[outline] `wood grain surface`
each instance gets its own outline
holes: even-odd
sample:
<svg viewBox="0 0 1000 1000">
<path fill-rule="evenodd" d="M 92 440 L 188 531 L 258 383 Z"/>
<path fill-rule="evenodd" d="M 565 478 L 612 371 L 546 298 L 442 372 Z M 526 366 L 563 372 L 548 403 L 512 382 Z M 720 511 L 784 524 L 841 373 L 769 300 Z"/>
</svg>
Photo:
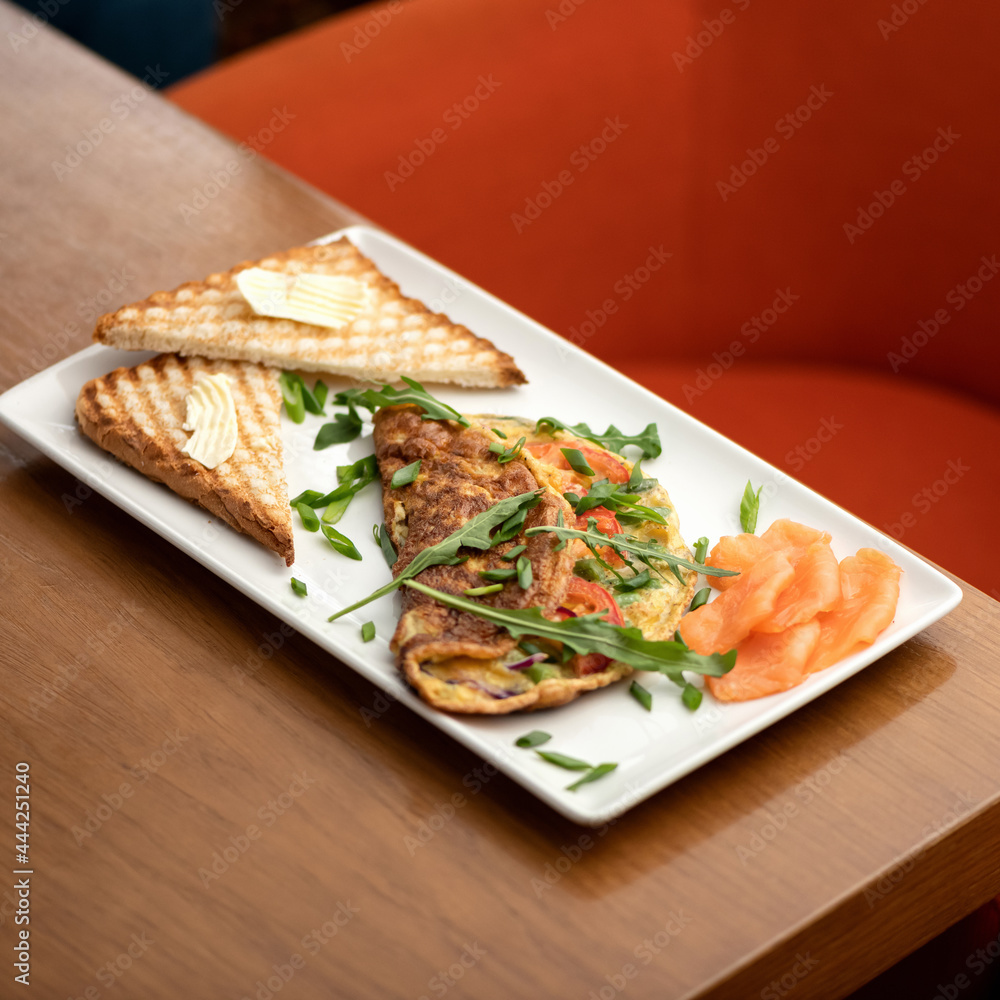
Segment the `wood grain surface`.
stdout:
<svg viewBox="0 0 1000 1000">
<path fill-rule="evenodd" d="M 12 868 L 14 764 L 28 761 L 31 771 L 31 982 L 38 997 L 205 998 L 607 998 L 666 998 L 841 997 L 1000 890 L 1000 684 L 996 663 L 1000 605 L 970 588 L 956 612 L 851 680 L 597 832 L 575 826 L 305 640 L 5 430 L 0 430 L 0 576 L 2 615 L 0 870 Z M 231 144 L 152 94 L 122 105 L 135 82 L 45 28 L 0 59 L 0 277 L 0 389 L 85 346 L 97 312 L 358 220 L 355 214 Z M 16 996 L 11 956 L 16 875 L 0 875 L 0 996 Z M 103 119 L 114 126 L 65 174 L 54 169 Z M 25 30 L 25 12 L 0 3 L 0 37 Z"/>
</svg>

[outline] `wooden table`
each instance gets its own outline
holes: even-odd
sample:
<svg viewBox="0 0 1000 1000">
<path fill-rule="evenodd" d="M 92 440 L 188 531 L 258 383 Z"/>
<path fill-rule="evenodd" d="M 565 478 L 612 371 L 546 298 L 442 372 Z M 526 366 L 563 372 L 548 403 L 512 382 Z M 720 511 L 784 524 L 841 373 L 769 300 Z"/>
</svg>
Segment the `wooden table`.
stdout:
<svg viewBox="0 0 1000 1000">
<path fill-rule="evenodd" d="M 653 997 L 841 997 L 1000 890 L 1000 685 L 996 661 L 1000 605 L 968 587 L 959 610 L 855 678 L 597 832 L 577 828 L 404 708 L 382 702 L 376 690 L 6 431 L 0 431 L 0 580 L 2 584 L 2 851 L 12 850 L 15 762 L 28 762 L 31 775 L 31 982 L 38 997 L 247 998 L 474 998 Z M 0 388 L 88 344 L 95 312 L 358 220 L 355 214 L 220 137 L 47 28 L 0 59 L 0 276 Z M 16 875 L 0 878 L 3 996 L 9 991 Z M 24 12 L 0 4 L 0 37 L 23 30 Z M 104 134 L 73 164 L 67 150 L 98 129 Z"/>
</svg>

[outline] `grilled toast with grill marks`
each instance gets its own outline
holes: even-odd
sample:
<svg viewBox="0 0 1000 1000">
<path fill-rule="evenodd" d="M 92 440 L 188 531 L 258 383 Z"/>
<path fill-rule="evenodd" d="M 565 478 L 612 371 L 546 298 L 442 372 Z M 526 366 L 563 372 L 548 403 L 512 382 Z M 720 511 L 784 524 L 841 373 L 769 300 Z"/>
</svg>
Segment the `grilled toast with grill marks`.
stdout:
<svg viewBox="0 0 1000 1000">
<path fill-rule="evenodd" d="M 294 248 L 256 262 L 245 261 L 227 272 L 212 274 L 203 281 L 189 282 L 170 292 L 160 291 L 144 300 L 100 317 L 93 337 L 96 341 L 124 349 L 169 351 L 185 355 L 258 362 L 281 368 L 340 374 L 373 381 L 390 381 L 404 374 L 421 381 L 447 382 L 479 387 L 507 387 L 527 380 L 510 356 L 444 315 L 432 313 L 421 301 L 403 296 L 397 284 L 388 278 L 345 237 L 329 244 Z M 367 307 L 346 326 L 336 329 L 256 314 L 239 290 L 234 276 L 251 266 L 292 275 L 307 273 L 351 278 L 368 287 Z"/>
<path fill-rule="evenodd" d="M 292 523 L 283 468 L 279 413 L 282 399 L 276 370 L 259 364 L 162 354 L 134 367 L 117 369 L 84 385 L 77 400 L 76 416 L 84 433 L 106 450 L 155 481 L 159 481 L 282 556 L 290 566 L 294 558 Z M 199 374 L 229 375 L 239 429 L 236 448 L 230 458 L 211 470 L 182 452 L 190 436 L 183 428 L 186 412 L 185 400 Z"/>
</svg>

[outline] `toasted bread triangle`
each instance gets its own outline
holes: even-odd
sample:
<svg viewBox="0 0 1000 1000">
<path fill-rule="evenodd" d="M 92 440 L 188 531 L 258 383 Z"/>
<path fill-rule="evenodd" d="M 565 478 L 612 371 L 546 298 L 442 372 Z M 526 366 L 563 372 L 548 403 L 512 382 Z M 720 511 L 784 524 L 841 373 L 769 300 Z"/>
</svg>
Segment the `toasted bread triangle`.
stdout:
<svg viewBox="0 0 1000 1000">
<path fill-rule="evenodd" d="M 224 273 L 211 274 L 203 281 L 190 282 L 100 317 L 94 336 L 96 341 L 126 349 L 166 351 L 212 358 L 252 361 L 288 369 L 328 372 L 370 380 L 390 380 L 404 374 L 416 379 L 482 387 L 503 387 L 527 381 L 511 357 L 446 316 L 433 313 L 420 301 L 403 296 L 395 282 L 388 278 L 345 237 L 329 244 L 294 248 L 256 262 L 246 261 Z M 236 286 L 235 275 L 251 266 L 289 274 L 312 273 L 350 277 L 369 286 L 369 307 L 345 327 L 338 330 L 256 314 Z"/>
<path fill-rule="evenodd" d="M 163 482 L 181 496 L 197 503 L 238 530 L 248 534 L 292 564 L 294 557 L 292 525 L 284 473 L 279 419 L 281 400 L 277 370 L 256 364 L 163 354 L 134 367 L 117 369 L 82 386 L 75 413 L 83 431 L 100 446 L 155 481 Z M 212 470 L 181 452 L 190 436 L 183 428 L 186 412 L 185 399 L 199 373 L 229 375 L 239 428 L 236 450 L 229 459 Z"/>
</svg>

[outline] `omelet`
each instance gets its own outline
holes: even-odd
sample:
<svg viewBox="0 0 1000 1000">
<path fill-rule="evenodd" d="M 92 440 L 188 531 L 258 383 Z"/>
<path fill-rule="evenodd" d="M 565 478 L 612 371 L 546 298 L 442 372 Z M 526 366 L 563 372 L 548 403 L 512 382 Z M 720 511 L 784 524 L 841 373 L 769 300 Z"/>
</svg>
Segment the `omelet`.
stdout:
<svg viewBox="0 0 1000 1000">
<path fill-rule="evenodd" d="M 540 502 L 528 510 L 518 534 L 484 551 L 462 548 L 463 563 L 430 567 L 416 576 L 421 584 L 455 595 L 484 587 L 483 571 L 502 577 L 516 565 L 507 553 L 530 560 L 532 582 L 523 588 L 518 578 L 505 581 L 500 591 L 473 598 L 498 608 L 539 608 L 544 616 L 556 619 L 603 610 L 610 622 L 639 627 L 647 639 L 671 639 L 694 590 L 696 574 L 689 570 L 674 571 L 655 559 L 649 584 L 637 590 L 629 587 L 637 573 L 607 548 L 598 548 L 599 561 L 579 539 L 561 545 L 554 533 L 532 533 L 529 529 L 560 524 L 588 528 L 588 522 L 607 535 L 616 532 L 661 544 L 676 556 L 691 560 L 667 491 L 650 478 L 642 481 L 637 502 L 656 511 L 660 522 L 629 514 L 625 525 L 601 506 L 579 517 L 564 494 L 584 496 L 595 482 L 628 482 L 634 465 L 620 455 L 561 430 L 536 432 L 534 421 L 488 415 L 468 416 L 468 428 L 452 421 L 424 420 L 417 406 L 384 407 L 375 414 L 375 447 L 383 488 L 385 525 L 398 557 L 392 571 L 396 577 L 421 550 L 444 540 L 464 523 L 504 499 L 540 489 Z M 631 667 L 598 654 L 577 654 L 566 659 L 550 647 L 545 657 L 534 643 L 514 639 L 505 629 L 468 612 L 444 607 L 428 595 L 403 587 L 401 615 L 390 646 L 405 678 L 431 706 L 457 713 L 499 714 L 558 706 L 631 674 Z M 419 460 L 421 465 L 414 481 L 392 488 L 393 474 Z M 579 449 L 592 475 L 571 468 L 561 448 Z"/>
</svg>

